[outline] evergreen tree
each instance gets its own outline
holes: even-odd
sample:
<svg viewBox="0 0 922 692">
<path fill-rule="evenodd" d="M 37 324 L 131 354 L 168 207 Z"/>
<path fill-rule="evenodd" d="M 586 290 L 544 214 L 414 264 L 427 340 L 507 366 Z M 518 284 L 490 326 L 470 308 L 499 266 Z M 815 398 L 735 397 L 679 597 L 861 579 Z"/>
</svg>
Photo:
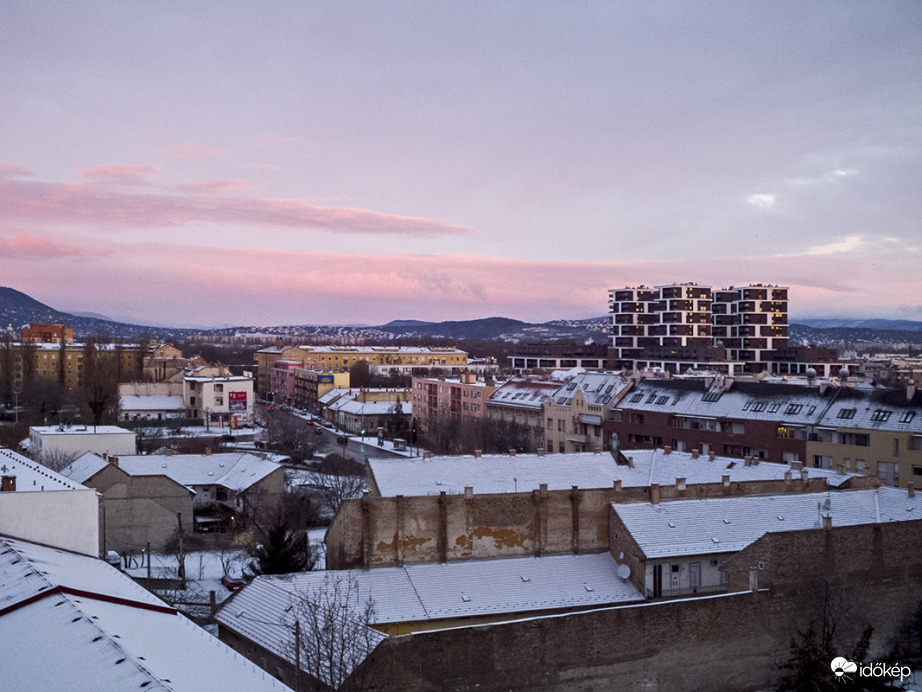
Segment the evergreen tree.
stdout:
<svg viewBox="0 0 922 692">
<path fill-rule="evenodd" d="M 278 517 L 264 534 L 262 543 L 256 545 L 249 551 L 252 558 L 244 572 L 249 579 L 260 575 L 277 574 L 285 574 L 310 570 L 315 562 L 310 554 L 306 531 L 293 529 L 283 517 Z"/>
</svg>

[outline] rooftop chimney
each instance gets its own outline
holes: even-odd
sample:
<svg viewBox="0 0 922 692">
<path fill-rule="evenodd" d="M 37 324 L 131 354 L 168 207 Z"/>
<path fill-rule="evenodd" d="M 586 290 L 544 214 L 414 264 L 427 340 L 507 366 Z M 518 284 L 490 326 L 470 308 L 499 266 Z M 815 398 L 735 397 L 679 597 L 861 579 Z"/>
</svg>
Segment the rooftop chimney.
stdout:
<svg viewBox="0 0 922 692">
<path fill-rule="evenodd" d="M 595 455 L 600 455 L 602 451 L 600 447 L 596 447 L 593 451 Z"/>
<path fill-rule="evenodd" d="M 16 476 L 6 475 L 2 475 L 2 483 L 0 483 L 0 492 L 16 492 Z"/>
<path fill-rule="evenodd" d="M 716 452 L 712 450 L 711 449 L 708 453 L 709 455 L 709 460 L 713 462 L 716 456 Z"/>
<path fill-rule="evenodd" d="M 616 491 L 621 491 L 622 489 L 622 481 L 623 480 L 619 479 L 613 481 L 613 489 Z"/>
<path fill-rule="evenodd" d="M 629 468 L 633 469 L 634 467 L 634 460 L 632 456 L 628 456 L 627 459 Z"/>
<path fill-rule="evenodd" d="M 672 447 L 668 445 L 664 447 L 664 454 L 667 455 L 671 454 L 672 450 Z"/>
<path fill-rule="evenodd" d="M 693 449 L 691 453 L 691 458 L 694 459 L 698 459 L 700 455 L 700 450 L 698 449 Z"/>
<path fill-rule="evenodd" d="M 212 455 L 212 451 L 211 447 L 206 447 L 205 450 L 205 454 L 206 456 L 210 456 Z"/>
<path fill-rule="evenodd" d="M 791 469 L 794 471 L 799 471 L 803 469 L 803 462 L 798 460 L 792 460 L 790 463 Z"/>
<path fill-rule="evenodd" d="M 750 456 L 745 456 L 744 459 L 744 464 L 747 468 L 748 467 L 752 465 L 752 457 Z"/>
<path fill-rule="evenodd" d="M 516 456 L 516 449 L 514 448 L 510 448 L 509 451 L 509 456 L 512 457 Z"/>
<path fill-rule="evenodd" d="M 423 458 L 424 460 L 428 460 L 432 458 L 432 453 L 427 451 L 423 453 Z"/>
<path fill-rule="evenodd" d="M 654 483 L 650 485 L 651 503 L 657 506 L 660 502 L 660 489 L 659 485 Z"/>
<path fill-rule="evenodd" d="M 907 487 L 908 493 L 908 497 L 910 498 L 915 498 L 914 483 L 912 482 L 908 482 Z"/>
<path fill-rule="evenodd" d="M 824 530 L 828 530 L 832 528 L 832 516 L 827 514 L 822 517 L 822 524 Z"/>
<path fill-rule="evenodd" d="M 119 465 L 119 457 L 114 455 L 111 455 L 108 460 L 113 466 L 118 467 Z"/>
<path fill-rule="evenodd" d="M 538 456 L 544 456 L 545 452 L 545 451 L 544 447 L 538 447 L 536 451 Z"/>
<path fill-rule="evenodd" d="M 171 457 L 173 454 L 173 450 L 169 448 L 167 448 L 165 452 L 165 454 L 167 457 Z"/>
<path fill-rule="evenodd" d="M 482 450 L 478 449 L 474 450 L 474 457 L 479 459 L 482 458 L 483 454 Z"/>
</svg>

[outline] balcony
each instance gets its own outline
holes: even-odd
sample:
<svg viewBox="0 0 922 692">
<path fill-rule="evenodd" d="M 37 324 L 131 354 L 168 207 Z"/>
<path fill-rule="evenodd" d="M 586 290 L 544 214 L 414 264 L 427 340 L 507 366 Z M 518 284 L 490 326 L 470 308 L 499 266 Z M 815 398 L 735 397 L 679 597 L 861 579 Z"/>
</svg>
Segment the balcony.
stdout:
<svg viewBox="0 0 922 692">
<path fill-rule="evenodd" d="M 679 587 L 663 588 L 657 596 L 652 589 L 646 589 L 646 597 L 650 600 L 662 600 L 700 596 L 722 593 L 726 592 L 726 584 L 718 584 L 716 585 L 702 585 L 691 587 Z"/>
</svg>

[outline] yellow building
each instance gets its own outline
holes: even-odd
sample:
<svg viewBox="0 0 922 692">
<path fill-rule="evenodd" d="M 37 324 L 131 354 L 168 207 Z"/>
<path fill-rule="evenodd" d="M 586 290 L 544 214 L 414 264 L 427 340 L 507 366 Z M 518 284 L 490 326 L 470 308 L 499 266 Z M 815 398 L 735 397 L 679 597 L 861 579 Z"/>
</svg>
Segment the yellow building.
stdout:
<svg viewBox="0 0 922 692">
<path fill-rule="evenodd" d="M 445 366 L 462 366 L 468 363 L 468 353 L 452 347 L 398 347 L 376 346 L 357 347 L 347 346 L 313 346 L 309 345 L 287 346 L 278 345 L 255 351 L 254 358 L 258 368 L 257 385 L 259 394 L 263 395 L 271 389 L 271 372 L 273 364 L 280 359 L 302 361 L 306 367 L 317 370 L 344 371 L 363 360 L 370 365 Z"/>
<path fill-rule="evenodd" d="M 81 343 L 68 343 L 62 344 L 8 342 L 0 347 L 10 352 L 0 359 L 0 376 L 6 377 L 5 369 L 9 368 L 13 375 L 10 381 L 13 391 L 22 391 L 29 381 L 63 382 L 66 389 L 70 390 L 83 386 L 85 373 L 91 369 L 86 358 L 98 358 L 96 367 L 104 367 L 121 380 L 136 379 L 139 371 L 140 347 L 136 344 L 97 344 L 91 347 Z"/>
</svg>

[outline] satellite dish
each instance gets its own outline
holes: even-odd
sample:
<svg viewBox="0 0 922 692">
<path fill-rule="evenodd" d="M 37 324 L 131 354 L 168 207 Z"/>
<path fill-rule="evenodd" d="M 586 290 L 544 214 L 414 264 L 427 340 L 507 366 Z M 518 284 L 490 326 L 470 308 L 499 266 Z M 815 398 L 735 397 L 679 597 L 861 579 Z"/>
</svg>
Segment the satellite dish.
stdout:
<svg viewBox="0 0 922 692">
<path fill-rule="evenodd" d="M 623 580 L 627 580 L 629 577 L 631 572 L 630 568 L 627 564 L 623 563 L 618 565 L 617 572 L 619 577 Z"/>
</svg>

